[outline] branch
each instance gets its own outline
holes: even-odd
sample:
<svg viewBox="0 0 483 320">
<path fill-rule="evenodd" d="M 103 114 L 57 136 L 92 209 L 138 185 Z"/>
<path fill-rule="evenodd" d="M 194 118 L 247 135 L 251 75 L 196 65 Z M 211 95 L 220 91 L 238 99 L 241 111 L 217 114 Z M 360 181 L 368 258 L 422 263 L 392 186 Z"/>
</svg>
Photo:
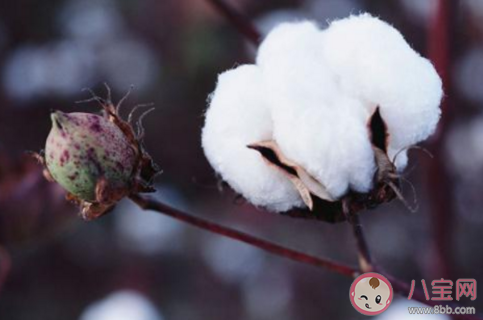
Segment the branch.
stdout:
<svg viewBox="0 0 483 320">
<path fill-rule="evenodd" d="M 151 198 L 139 195 L 131 195 L 130 199 L 143 209 L 150 210 L 166 215 L 199 228 L 245 243 L 279 256 L 295 261 L 320 268 L 328 270 L 347 277 L 354 278 L 360 274 L 358 269 L 339 263 L 317 257 L 285 247 L 263 239 L 211 222 L 171 207 Z M 380 270 L 376 269 L 374 270 L 384 275 L 391 283 L 395 292 L 408 297 L 410 290 L 410 285 Z M 431 301 L 426 301 L 423 293 L 420 289 L 416 289 L 413 295 L 413 299 L 427 305 L 433 306 L 437 304 Z M 367 248 L 360 225 L 356 217 L 355 223 L 356 229 L 360 231 L 357 237 L 358 241 L 363 241 L 365 248 Z M 475 316 L 461 316 L 460 319 L 481 319 Z"/>
<path fill-rule="evenodd" d="M 367 244 L 360 219 L 358 213 L 351 214 L 348 199 L 344 199 L 342 204 L 343 212 L 349 222 L 352 226 L 357 245 L 360 269 L 361 273 L 371 272 L 373 269 L 372 260 L 369 248 Z"/>
<path fill-rule="evenodd" d="M 245 17 L 226 2 L 223 0 L 206 0 L 209 2 L 241 33 L 247 40 L 257 47 L 260 45 L 261 40 L 262 36 L 252 23 Z"/>
<path fill-rule="evenodd" d="M 358 270 L 348 266 L 325 259 L 320 258 L 288 248 L 260 238 L 211 222 L 168 206 L 153 199 L 137 195 L 129 196 L 137 205 L 146 210 L 152 210 L 169 216 L 197 227 L 232 239 L 240 241 L 279 256 L 287 258 L 291 260 L 303 263 L 332 271 L 345 276 L 352 277 L 358 274 Z"/>
</svg>

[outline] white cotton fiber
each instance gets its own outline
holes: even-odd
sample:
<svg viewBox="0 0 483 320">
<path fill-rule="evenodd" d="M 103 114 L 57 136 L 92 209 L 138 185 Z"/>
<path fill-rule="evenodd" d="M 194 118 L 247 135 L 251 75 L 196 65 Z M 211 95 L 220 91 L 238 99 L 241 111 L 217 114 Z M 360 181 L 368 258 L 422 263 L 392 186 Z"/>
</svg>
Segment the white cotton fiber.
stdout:
<svg viewBox="0 0 483 320">
<path fill-rule="evenodd" d="M 320 31 L 313 22 L 302 22 L 300 23 L 284 23 L 275 28 L 266 38 L 261 45 L 257 57 L 257 64 L 262 71 L 265 83 L 269 86 L 265 94 L 273 96 L 289 94 L 298 98 L 297 104 L 302 107 L 307 103 L 317 100 L 321 102 L 329 100 L 335 97 L 336 85 L 326 62 L 322 57 L 322 43 L 318 39 Z M 270 101 L 271 106 L 274 101 Z"/>
<path fill-rule="evenodd" d="M 395 165 L 401 170 L 406 166 L 407 156 L 405 149 L 427 138 L 434 131 L 440 116 L 439 105 L 443 94 L 441 80 L 430 62 L 414 51 L 399 32 L 388 24 L 367 14 L 363 14 L 332 22 L 325 31 L 312 22 L 283 23 L 272 30 L 260 46 L 256 65 L 240 67 L 221 75 L 209 107 L 203 132 L 203 147 L 212 166 L 234 189 L 256 205 L 265 206 L 276 211 L 282 211 L 301 205 L 301 199 L 287 178 L 264 162 L 258 152 L 245 148 L 248 144 L 265 140 L 275 140 L 284 156 L 305 169 L 308 173 L 327 189 L 332 198 L 339 199 L 349 191 L 369 192 L 373 186 L 376 167 L 369 125 L 371 117 L 378 106 L 389 133 L 388 155 L 391 159 L 401 150 Z"/>
<path fill-rule="evenodd" d="M 211 98 L 202 135 L 202 144 L 206 155 L 211 165 L 231 187 L 255 205 L 263 206 L 275 211 L 285 211 L 293 207 L 302 207 L 302 202 L 295 188 L 288 179 L 275 169 L 267 165 L 260 154 L 254 150 L 247 148 L 249 144 L 272 139 L 272 120 L 264 96 L 265 92 L 260 71 L 257 67 L 253 66 L 241 66 L 234 70 L 228 71 L 219 76 L 217 87 Z"/>
<path fill-rule="evenodd" d="M 376 106 L 380 107 L 382 118 L 387 123 L 390 135 L 388 153 L 391 158 L 400 150 L 415 144 L 425 139 L 434 132 L 440 116 L 440 103 L 443 93 L 441 80 L 431 63 L 414 51 L 397 30 L 388 24 L 367 14 L 363 14 L 332 22 L 327 30 L 321 35 L 325 51 L 324 57 L 330 66 L 343 90 L 352 96 L 361 99 L 366 105 L 368 109 L 373 110 Z M 401 169 L 405 167 L 407 160 L 405 151 L 395 164 Z"/>
<path fill-rule="evenodd" d="M 330 68 L 322 57 L 324 53 L 319 30 L 313 23 L 305 22 L 296 24 L 282 24 L 271 32 L 261 46 L 257 60 L 264 77 L 266 92 L 265 96 L 268 100 L 274 122 L 274 136 L 285 156 L 305 168 L 313 177 L 322 182 L 332 196 L 337 198 L 346 193 L 349 185 L 356 191 L 365 192 L 370 190 L 375 169 L 373 153 L 367 132 L 366 120 L 370 114 L 359 101 L 345 96 L 338 87 Z"/>
<path fill-rule="evenodd" d="M 360 116 L 355 116 L 354 108 L 363 108 L 357 100 L 341 97 L 332 103 L 319 108 L 315 105 L 297 111 L 287 112 L 274 108 L 273 112 L 275 121 L 274 136 L 285 156 L 302 166 L 317 180 L 323 183 L 332 197 L 339 198 L 347 192 L 349 187 L 357 192 L 368 192 L 372 186 L 372 181 L 375 171 L 374 156 L 365 122 L 360 121 Z"/>
</svg>

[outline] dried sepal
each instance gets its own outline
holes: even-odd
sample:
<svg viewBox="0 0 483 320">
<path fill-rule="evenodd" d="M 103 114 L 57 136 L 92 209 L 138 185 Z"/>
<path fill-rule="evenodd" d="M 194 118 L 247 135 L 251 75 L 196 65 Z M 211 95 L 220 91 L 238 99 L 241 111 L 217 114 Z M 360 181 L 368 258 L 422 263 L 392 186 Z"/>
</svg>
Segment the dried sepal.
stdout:
<svg viewBox="0 0 483 320">
<path fill-rule="evenodd" d="M 377 168 L 375 179 L 377 183 L 391 180 L 398 177 L 397 171 L 395 166 L 388 157 L 387 153 L 375 146 L 373 146 L 373 149 L 375 157 L 375 161 Z"/>
<path fill-rule="evenodd" d="M 247 146 L 258 151 L 267 163 L 287 176 L 297 189 L 308 209 L 295 209 L 282 213 L 291 217 L 322 220 L 328 222 L 339 222 L 347 220 L 347 216 L 343 211 L 343 203 L 347 206 L 347 212 L 350 216 L 362 210 L 374 208 L 397 197 L 411 210 L 404 198 L 399 188 L 401 178 L 397 171 L 393 161 L 387 156 L 387 148 L 389 137 L 386 125 L 378 109 L 371 116 L 368 126 L 373 148 L 375 162 L 377 169 L 374 176 L 373 189 L 368 193 L 358 193 L 351 190 L 344 196 L 343 200 L 333 199 L 323 185 L 310 176 L 304 168 L 285 157 L 275 141 L 265 141 Z"/>
<path fill-rule="evenodd" d="M 285 156 L 283 154 L 276 142 L 272 140 L 268 140 L 248 145 L 248 148 L 258 151 L 267 163 L 281 172 L 292 182 L 299 193 L 303 201 L 310 210 L 312 210 L 314 205 L 312 195 L 324 200 L 332 202 L 335 201 L 324 186 L 313 178 L 303 167 L 290 160 Z"/>
<path fill-rule="evenodd" d="M 82 200 L 75 196 L 70 193 L 66 193 L 66 200 L 76 205 L 80 209 L 79 214 L 84 220 L 89 221 L 94 220 L 104 215 L 110 211 L 115 207 L 115 204 L 110 204 L 94 202 L 90 202 Z"/>
</svg>

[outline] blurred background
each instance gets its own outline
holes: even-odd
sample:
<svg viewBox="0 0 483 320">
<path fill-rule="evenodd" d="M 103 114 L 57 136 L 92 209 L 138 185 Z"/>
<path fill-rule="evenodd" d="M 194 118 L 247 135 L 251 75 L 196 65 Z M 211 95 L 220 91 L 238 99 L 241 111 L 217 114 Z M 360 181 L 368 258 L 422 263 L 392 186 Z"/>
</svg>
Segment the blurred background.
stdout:
<svg viewBox="0 0 483 320">
<path fill-rule="evenodd" d="M 152 102 L 158 107 L 145 120 L 147 149 L 164 171 L 157 181 L 157 199 L 202 217 L 317 255 L 355 265 L 357 255 L 351 229 L 347 223 L 333 224 L 295 219 L 264 212 L 240 201 L 228 187 L 221 188 L 200 147 L 200 133 L 208 94 L 214 90 L 217 74 L 236 65 L 253 62 L 256 49 L 206 0 L 20 0 L 14 1 L 0 0 L 0 320 L 46 319 L 115 320 L 278 319 L 365 319 L 351 307 L 347 295 L 352 279 L 294 262 L 192 227 L 153 212 L 144 212 L 125 200 L 112 213 L 89 224 L 77 217 L 75 208 L 63 201 L 63 191 L 43 180 L 39 167 L 23 153 L 43 149 L 50 127 L 49 110 L 97 112 L 96 104 L 75 104 L 90 96 L 80 90 L 88 86 L 104 97 L 103 81 L 109 83 L 117 100 L 134 84 L 135 88 L 123 110 L 126 115 L 134 104 Z M 445 115 L 439 132 L 425 145 L 435 156 L 434 160 L 414 151 L 406 176 L 415 186 L 419 210 L 412 214 L 398 200 L 362 215 L 369 244 L 379 266 L 407 283 L 414 279 L 421 290 L 421 280 L 472 278 L 483 280 L 483 119 L 483 1 L 479 0 L 265 0 L 228 0 L 265 34 L 277 23 L 310 18 L 325 27 L 330 20 L 366 11 L 393 24 L 419 53 L 434 59 L 446 82 Z M 407 306 L 419 306 L 403 296 L 379 319 L 418 319 L 407 315 Z M 463 298 L 461 302 L 483 313 L 483 297 L 473 301 Z M 411 188 L 406 186 L 405 195 L 412 202 Z M 444 4 L 447 14 L 442 16 L 438 6 Z"/>
</svg>

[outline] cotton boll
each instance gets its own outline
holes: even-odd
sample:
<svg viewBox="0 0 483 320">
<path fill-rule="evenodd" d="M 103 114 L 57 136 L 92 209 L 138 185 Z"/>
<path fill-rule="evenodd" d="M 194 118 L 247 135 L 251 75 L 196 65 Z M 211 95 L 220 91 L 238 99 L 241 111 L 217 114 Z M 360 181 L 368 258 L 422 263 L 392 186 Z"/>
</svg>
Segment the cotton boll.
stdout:
<svg viewBox="0 0 483 320">
<path fill-rule="evenodd" d="M 361 99 L 371 112 L 378 106 L 390 132 L 388 156 L 392 158 L 400 150 L 417 143 L 425 139 L 434 132 L 440 116 L 439 105 L 443 94 L 441 80 L 431 63 L 413 50 L 398 31 L 388 24 L 367 14 L 363 14 L 336 21 L 322 34 L 325 58 L 335 74 L 342 89 L 353 97 Z M 403 153 L 396 163 L 399 169 L 403 169 L 407 161 L 406 155 Z"/>
<path fill-rule="evenodd" d="M 257 58 L 257 63 L 261 68 L 270 98 L 290 94 L 297 97 L 297 104 L 302 105 L 316 100 L 320 103 L 334 99 L 337 90 L 336 84 L 323 57 L 322 42 L 318 40 L 321 31 L 313 22 L 302 22 L 300 23 L 283 23 L 271 31 L 260 47 Z M 270 105 L 278 103 L 271 98 Z"/>
<path fill-rule="evenodd" d="M 374 179 L 387 184 L 394 170 L 390 163 L 386 165 L 381 160 L 385 156 L 378 154 L 377 166 L 383 174 L 376 177 L 376 159 L 371 139 L 370 125 L 372 116 L 378 108 L 388 129 L 389 141 L 387 152 L 390 160 L 396 159 L 396 165 L 400 171 L 407 165 L 407 155 L 405 149 L 426 138 L 434 131 L 440 115 L 439 105 L 442 95 L 442 83 L 433 66 L 412 49 L 398 31 L 383 21 L 366 14 L 333 22 L 327 30 L 321 31 L 314 22 L 283 23 L 273 29 L 260 46 L 255 65 L 241 67 L 221 75 L 209 109 L 203 134 L 203 146 L 210 163 L 233 188 L 255 204 L 282 211 L 301 205 L 301 200 L 295 189 L 285 176 L 262 160 L 261 156 L 245 146 L 266 140 L 275 140 L 280 158 L 293 164 L 300 176 L 306 177 L 306 173 L 323 186 L 316 191 L 321 198 L 339 200 L 351 190 L 363 193 L 374 191 L 377 195 L 382 189 L 372 190 Z M 302 186 L 301 194 L 308 198 Z"/>
<path fill-rule="evenodd" d="M 272 112 L 274 120 L 274 136 L 285 156 L 302 166 L 318 181 L 323 184 L 334 198 L 339 198 L 347 192 L 349 187 L 353 190 L 360 192 L 367 192 L 371 189 L 375 170 L 374 155 L 369 138 L 368 129 L 365 122 L 364 110 L 358 101 L 340 96 L 333 104 L 321 105 L 316 101 L 303 105 L 297 104 L 296 96 L 285 95 L 281 97 L 279 103 L 272 105 Z"/>
<path fill-rule="evenodd" d="M 366 192 L 371 188 L 374 171 L 374 156 L 369 139 L 367 124 L 370 114 L 361 103 L 344 95 L 339 88 L 336 80 L 325 60 L 321 32 L 315 24 L 310 22 L 281 24 L 270 33 L 262 44 L 258 56 L 257 62 L 262 71 L 266 92 L 274 123 L 274 136 L 284 155 L 301 166 L 326 187 L 331 195 L 336 198 L 342 196 L 350 185 L 355 191 Z"/>
<path fill-rule="evenodd" d="M 272 122 L 269 110 L 264 98 L 264 92 L 261 73 L 256 66 L 242 66 L 220 75 L 216 89 L 211 98 L 210 105 L 206 115 L 206 119 L 202 134 L 202 144 L 206 155 L 211 165 L 235 191 L 241 194 L 255 205 L 263 206 L 274 211 L 285 211 L 294 207 L 302 207 L 302 201 L 295 188 L 287 178 L 281 173 L 267 164 L 258 152 L 247 148 L 249 144 L 272 139 Z"/>
</svg>

